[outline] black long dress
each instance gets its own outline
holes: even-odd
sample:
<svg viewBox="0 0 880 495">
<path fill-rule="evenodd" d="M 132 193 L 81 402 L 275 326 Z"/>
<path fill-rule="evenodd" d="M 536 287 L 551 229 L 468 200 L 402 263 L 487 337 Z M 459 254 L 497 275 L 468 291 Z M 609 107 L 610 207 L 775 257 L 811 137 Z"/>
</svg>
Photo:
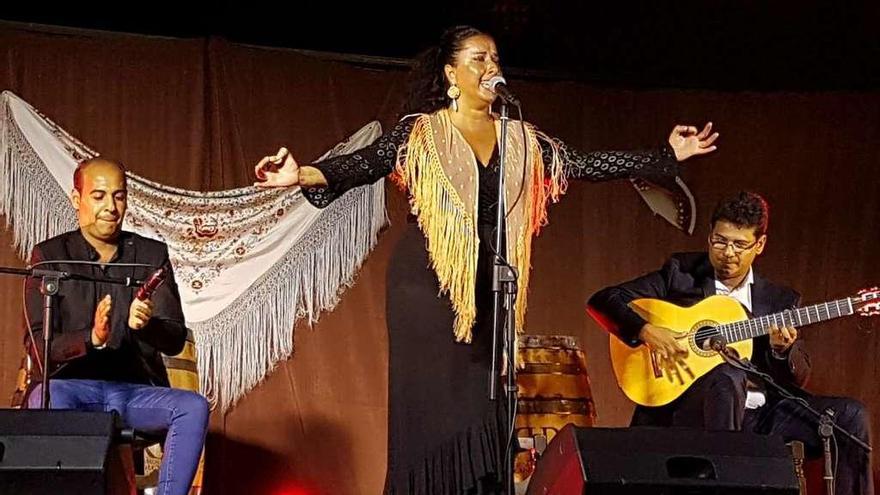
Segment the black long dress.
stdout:
<svg viewBox="0 0 880 495">
<path fill-rule="evenodd" d="M 425 237 L 412 217 L 394 251 L 387 272 L 387 319 L 389 335 L 389 421 L 388 466 L 385 490 L 387 494 L 445 495 L 495 493 L 499 488 L 498 473 L 508 428 L 504 423 L 504 399 L 489 402 L 487 392 L 491 353 L 492 308 L 490 247 L 494 242 L 494 208 L 497 201 L 497 152 L 488 165 L 480 166 L 478 219 L 479 249 L 477 280 L 477 316 L 471 344 L 455 343 L 452 331 L 455 316 L 448 298 L 438 296 L 439 281 L 430 266 Z M 413 124 L 413 118 L 402 121 L 370 146 L 352 154 L 327 160 L 316 165 L 328 179 L 328 187 L 305 188 L 304 193 L 314 206 L 323 207 L 351 187 L 374 182 L 392 171 L 398 147 L 405 143 Z M 647 177 L 674 176 L 679 170 L 669 147 L 644 152 L 597 152 L 584 154 L 568 149 L 560 142 L 566 158 L 565 171 L 566 178 L 600 181 L 633 176 Z M 550 151 L 545 149 L 544 162 L 550 161 Z"/>
</svg>

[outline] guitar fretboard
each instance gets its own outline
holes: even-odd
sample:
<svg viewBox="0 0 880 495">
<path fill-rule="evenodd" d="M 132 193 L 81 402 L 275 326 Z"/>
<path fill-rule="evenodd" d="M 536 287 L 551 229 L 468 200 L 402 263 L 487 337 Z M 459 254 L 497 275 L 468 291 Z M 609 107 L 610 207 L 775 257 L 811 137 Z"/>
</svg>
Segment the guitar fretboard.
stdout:
<svg viewBox="0 0 880 495">
<path fill-rule="evenodd" d="M 717 328 L 729 343 L 746 340 L 768 334 L 771 327 L 800 327 L 836 318 L 853 314 L 853 302 L 850 297 L 838 300 L 780 312 L 760 317 L 722 325 Z"/>
</svg>

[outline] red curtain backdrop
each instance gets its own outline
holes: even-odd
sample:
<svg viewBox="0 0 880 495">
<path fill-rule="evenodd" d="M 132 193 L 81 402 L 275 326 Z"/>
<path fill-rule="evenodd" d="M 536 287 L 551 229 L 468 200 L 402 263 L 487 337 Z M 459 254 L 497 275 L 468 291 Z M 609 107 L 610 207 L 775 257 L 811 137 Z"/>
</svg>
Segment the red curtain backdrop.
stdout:
<svg viewBox="0 0 880 495">
<path fill-rule="evenodd" d="M 638 91 L 599 89 L 580 83 L 514 80 L 530 121 L 579 149 L 621 149 L 654 146 L 664 141 L 673 124 L 713 121 L 721 134 L 718 153 L 686 163 L 685 177 L 695 193 L 699 213 L 696 234 L 688 237 L 652 215 L 627 183 L 573 184 L 568 195 L 551 209 L 551 224 L 536 241 L 528 333 L 575 335 L 586 351 L 600 425 L 625 425 L 632 408 L 617 388 L 610 370 L 606 336 L 584 313 L 584 302 L 595 290 L 657 268 L 671 252 L 704 248 L 709 214 L 718 198 L 744 188 L 762 192 L 772 205 L 769 245 L 756 267 L 764 276 L 799 289 L 807 303 L 842 297 L 859 288 L 880 283 L 880 270 L 875 263 L 880 243 L 880 181 L 875 177 L 880 139 L 880 93 L 728 93 L 672 90 Z M 251 184 L 253 163 L 284 144 L 303 162 L 311 160 L 369 120 L 378 119 L 387 127 L 394 123 L 406 76 L 401 70 L 368 68 L 291 51 L 240 46 L 216 39 L 172 39 L 0 24 L 0 89 L 10 89 L 102 154 L 120 158 L 134 172 L 165 184 L 196 189 L 223 189 Z M 387 423 L 387 343 L 384 314 L 385 268 L 406 210 L 404 197 L 389 187 L 390 226 L 338 307 L 313 327 L 296 328 L 296 353 L 226 415 L 213 414 L 207 449 L 206 488 L 211 495 L 246 493 L 379 494 L 384 481 Z M 810 389 L 818 393 L 853 396 L 867 403 L 875 420 L 880 409 L 877 360 L 880 320 L 849 318 L 801 332 L 815 364 Z M 21 283 L 4 277 L 0 281 L 0 357 L 0 389 L 11 395 L 21 355 Z M 6 232 L 0 240 L 0 264 L 21 266 Z"/>
</svg>

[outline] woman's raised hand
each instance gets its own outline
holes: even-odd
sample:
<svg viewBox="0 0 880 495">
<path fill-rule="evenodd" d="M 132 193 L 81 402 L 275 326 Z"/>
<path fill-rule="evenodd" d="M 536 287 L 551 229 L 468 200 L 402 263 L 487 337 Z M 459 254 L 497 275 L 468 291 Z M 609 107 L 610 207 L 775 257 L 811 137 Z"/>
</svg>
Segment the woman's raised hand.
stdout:
<svg viewBox="0 0 880 495">
<path fill-rule="evenodd" d="M 300 167 L 287 149 L 282 146 L 275 155 L 267 156 L 263 157 L 254 168 L 254 172 L 257 180 L 253 185 L 261 188 L 280 187 L 285 187 L 300 184 Z"/>
<path fill-rule="evenodd" d="M 709 121 L 699 133 L 697 128 L 693 126 L 678 125 L 674 127 L 669 137 L 669 143 L 673 150 L 678 161 L 683 161 L 693 156 L 710 153 L 716 149 L 714 144 L 720 133 L 712 133 L 712 123 Z"/>
</svg>

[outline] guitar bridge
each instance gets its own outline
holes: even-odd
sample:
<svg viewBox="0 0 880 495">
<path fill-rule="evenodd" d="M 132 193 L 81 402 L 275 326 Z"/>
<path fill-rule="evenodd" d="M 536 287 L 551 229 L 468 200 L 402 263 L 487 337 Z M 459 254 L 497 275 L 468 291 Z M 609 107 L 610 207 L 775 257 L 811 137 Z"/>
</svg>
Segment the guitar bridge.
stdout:
<svg viewBox="0 0 880 495">
<path fill-rule="evenodd" d="M 661 367 L 658 361 L 656 352 L 650 352 L 650 357 L 651 365 L 653 370 L 654 378 L 660 378 L 663 376 Z"/>
</svg>

